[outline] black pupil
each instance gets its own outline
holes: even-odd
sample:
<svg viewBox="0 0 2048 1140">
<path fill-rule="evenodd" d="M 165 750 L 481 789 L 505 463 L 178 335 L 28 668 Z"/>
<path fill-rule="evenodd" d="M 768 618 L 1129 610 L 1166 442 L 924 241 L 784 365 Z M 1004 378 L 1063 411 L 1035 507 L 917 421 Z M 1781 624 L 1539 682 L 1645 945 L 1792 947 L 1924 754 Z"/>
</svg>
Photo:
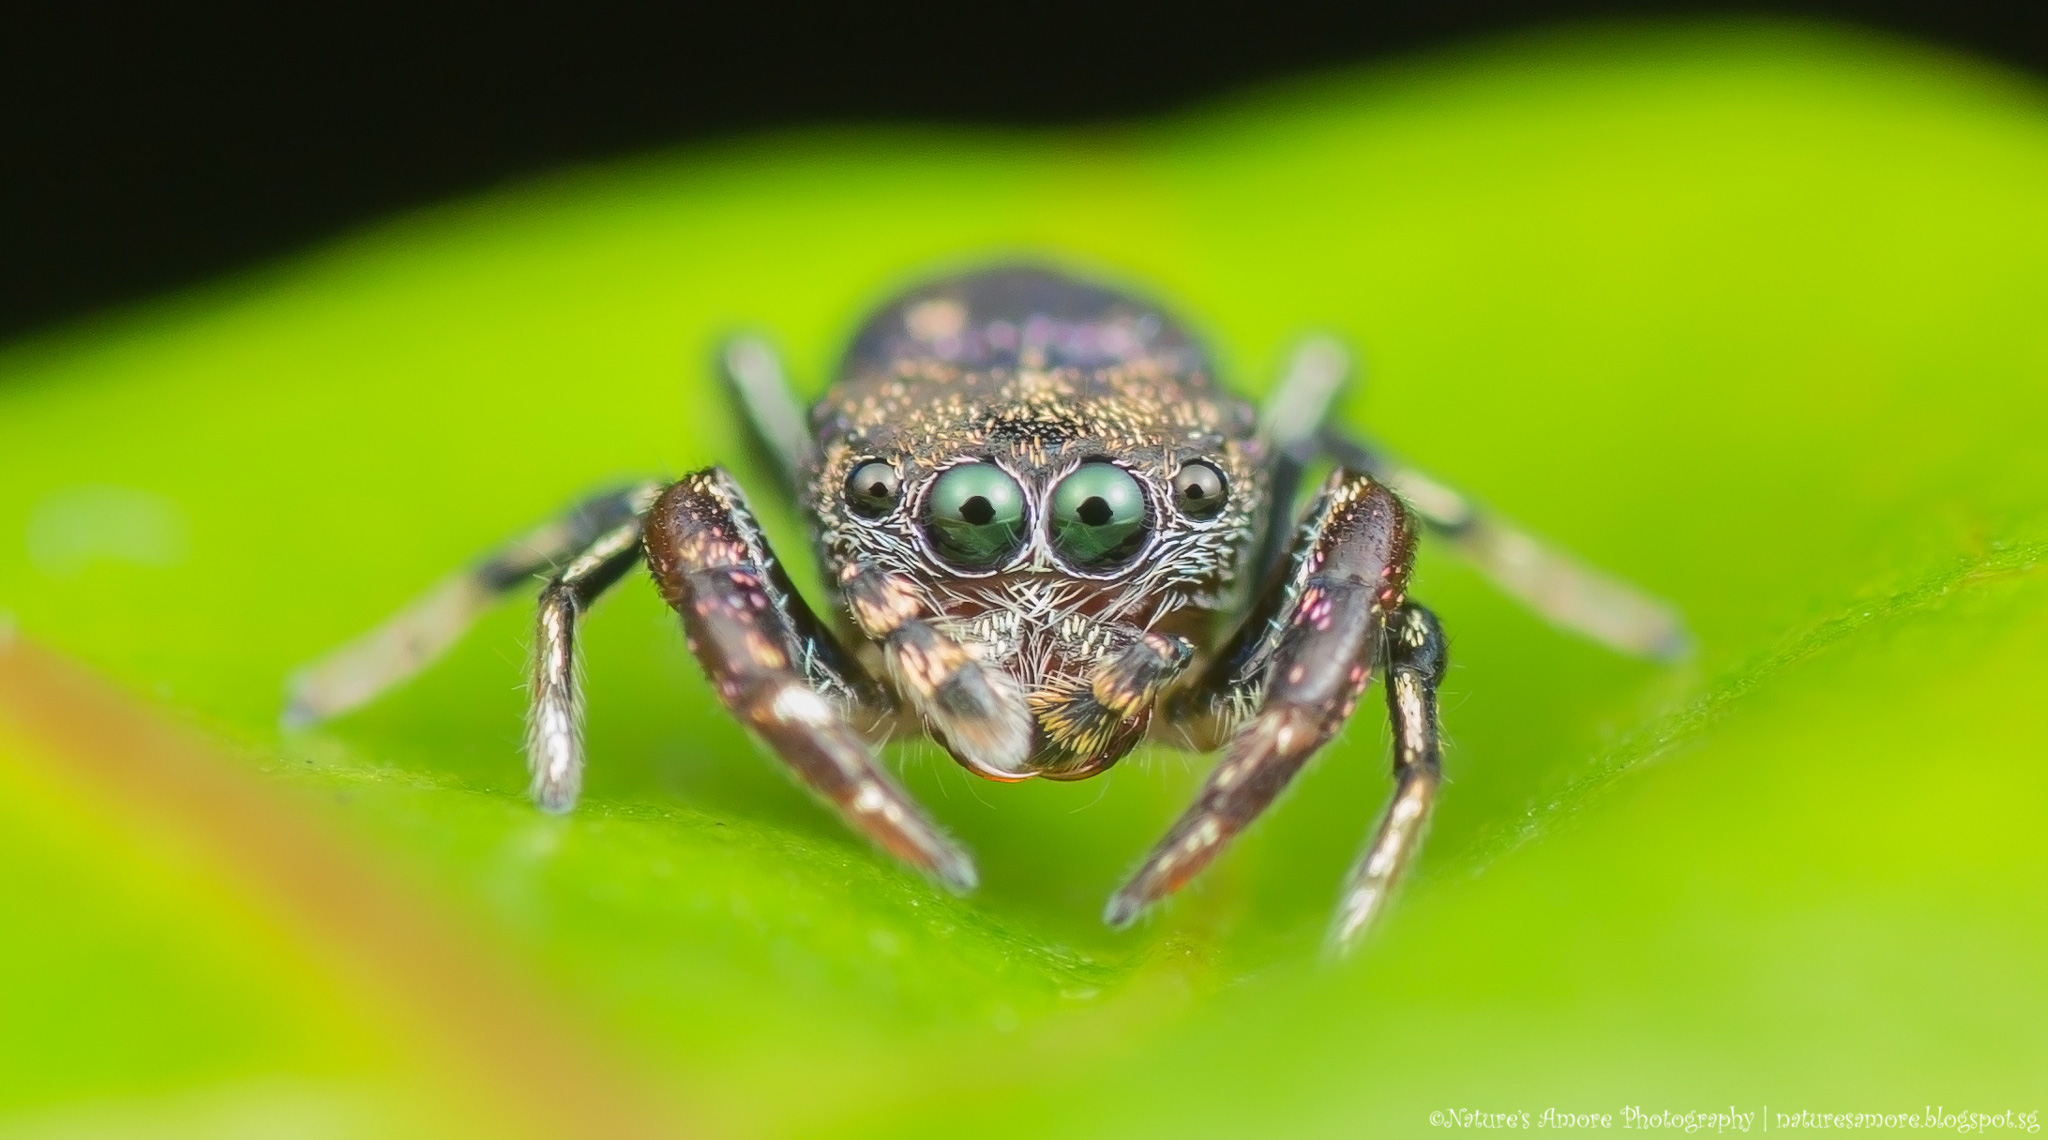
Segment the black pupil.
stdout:
<svg viewBox="0 0 2048 1140">
<path fill-rule="evenodd" d="M 867 487 L 866 494 L 876 498 L 886 497 L 891 493 L 886 482 L 878 478 Z"/>
<path fill-rule="evenodd" d="M 1197 482 L 1191 481 L 1184 486 L 1184 494 L 1186 498 L 1193 500 L 1200 500 L 1206 497 L 1204 488 Z"/>
<path fill-rule="evenodd" d="M 1104 498 L 1097 496 L 1085 500 L 1078 509 L 1077 514 L 1082 522 L 1091 526 L 1101 526 L 1107 524 L 1113 517 L 1113 508 Z"/>
<path fill-rule="evenodd" d="M 967 522 L 974 525 L 986 525 L 994 519 L 995 513 L 993 506 L 987 498 L 982 496 L 974 496 L 964 500 L 959 509 L 959 514 Z"/>
</svg>

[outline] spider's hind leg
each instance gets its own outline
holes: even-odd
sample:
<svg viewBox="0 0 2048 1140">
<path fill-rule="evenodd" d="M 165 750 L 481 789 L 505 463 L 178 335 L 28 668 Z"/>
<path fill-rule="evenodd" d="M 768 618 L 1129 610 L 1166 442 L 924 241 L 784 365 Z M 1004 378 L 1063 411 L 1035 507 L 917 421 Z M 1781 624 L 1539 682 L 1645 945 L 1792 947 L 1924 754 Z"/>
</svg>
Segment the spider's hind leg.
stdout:
<svg viewBox="0 0 2048 1140">
<path fill-rule="evenodd" d="M 1303 341 L 1261 414 L 1261 431 L 1275 452 L 1274 502 L 1284 512 L 1304 471 L 1319 458 L 1370 476 L 1392 489 L 1435 536 L 1440 536 L 1495 584 L 1556 625 L 1574 630 L 1620 652 L 1663 661 L 1683 658 L 1692 644 L 1681 617 L 1671 606 L 1537 538 L 1431 476 L 1334 423 L 1329 413 L 1351 370 L 1350 355 L 1336 339 L 1321 335 Z M 1278 530 L 1266 538 L 1255 566 L 1268 566 L 1280 551 Z"/>
<path fill-rule="evenodd" d="M 771 344 L 759 335 L 741 334 L 728 338 L 720 348 L 718 364 L 726 385 L 743 412 L 754 447 L 771 462 L 784 492 L 794 497 L 801 491 L 805 468 L 815 462 L 816 448 L 803 406 L 789 386 L 785 368 Z"/>
<path fill-rule="evenodd" d="M 1692 639 L 1674 607 L 1538 538 L 1421 471 L 1333 427 L 1325 429 L 1320 439 L 1325 453 L 1341 464 L 1371 473 L 1395 489 L 1435 535 L 1440 536 L 1501 589 L 1555 625 L 1576 632 L 1619 652 L 1658 661 L 1678 661 L 1691 653 Z"/>
<path fill-rule="evenodd" d="M 563 515 L 493 551 L 472 566 L 445 579 L 379 626 L 295 672 L 287 681 L 286 727 L 310 726 L 352 711 L 415 675 L 454 644 L 492 606 L 551 570 L 568 567 L 594 549 L 618 544 L 621 534 L 631 533 L 636 552 L 639 523 L 661 488 L 659 482 L 645 481 L 591 497 Z M 597 575 L 607 586 L 619 574 Z M 602 588 L 585 579 L 590 595 Z"/>
<path fill-rule="evenodd" d="M 1309 466 L 1321 455 L 1321 435 L 1332 404 L 1347 379 L 1351 359 L 1343 344 L 1331 336 L 1315 336 L 1303 341 L 1294 351 L 1281 378 L 1259 413 L 1260 432 L 1274 453 L 1270 495 L 1272 521 L 1261 536 L 1250 564 L 1254 574 L 1269 574 L 1283 554 L 1289 535 L 1286 523 L 1291 517 L 1300 483 Z"/>
</svg>

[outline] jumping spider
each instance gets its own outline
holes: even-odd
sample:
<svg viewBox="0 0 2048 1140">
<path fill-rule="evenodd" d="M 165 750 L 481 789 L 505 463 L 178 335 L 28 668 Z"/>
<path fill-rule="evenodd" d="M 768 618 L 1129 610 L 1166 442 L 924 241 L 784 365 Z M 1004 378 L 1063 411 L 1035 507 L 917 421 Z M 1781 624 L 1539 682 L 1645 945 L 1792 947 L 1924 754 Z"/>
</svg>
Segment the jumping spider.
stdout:
<svg viewBox="0 0 2048 1140">
<path fill-rule="evenodd" d="M 747 337 L 728 344 L 724 369 L 760 443 L 809 517 L 838 622 L 819 617 L 785 575 L 733 479 L 720 467 L 604 493 L 449 579 L 388 622 L 294 677 L 287 720 L 304 725 L 352 709 L 424 667 L 496 600 L 542 574 L 526 748 L 536 802 L 557 813 L 575 804 L 584 767 L 574 641 L 579 615 L 644 557 L 722 702 L 806 784 L 879 846 L 957 890 L 976 884 L 975 866 L 875 760 L 877 743 L 923 730 L 972 773 L 997 781 L 1082 779 L 1106 770 L 1143 738 L 1223 755 L 1194 802 L 1106 907 L 1106 921 L 1120 927 L 1194 876 L 1265 808 L 1350 715 L 1376 667 L 1384 671 L 1393 736 L 1394 797 L 1343 893 L 1333 937 L 1346 947 L 1368 926 L 1416 848 L 1441 776 L 1435 693 L 1447 660 L 1438 619 L 1404 592 L 1420 525 L 1442 537 L 1545 616 L 1626 652 L 1662 658 L 1682 653 L 1686 637 L 1673 611 L 1551 550 L 1325 419 L 1347 367 L 1341 347 L 1321 338 L 1301 347 L 1262 413 L 1222 388 L 1189 333 L 1146 301 L 1044 269 L 1006 267 L 940 280 L 895 299 L 862 327 L 831 388 L 805 417 L 765 344 Z M 1292 531 L 1284 523 L 1306 468 L 1319 460 L 1336 465 Z"/>
</svg>

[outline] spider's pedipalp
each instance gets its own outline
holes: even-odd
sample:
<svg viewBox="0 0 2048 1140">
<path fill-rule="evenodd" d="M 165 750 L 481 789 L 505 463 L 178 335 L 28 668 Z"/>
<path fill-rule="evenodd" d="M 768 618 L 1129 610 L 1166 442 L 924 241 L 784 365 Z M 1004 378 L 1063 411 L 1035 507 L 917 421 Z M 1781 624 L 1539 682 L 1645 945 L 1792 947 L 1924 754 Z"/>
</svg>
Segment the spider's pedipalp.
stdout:
<svg viewBox="0 0 2048 1140">
<path fill-rule="evenodd" d="M 1035 729 L 1024 691 L 1010 672 L 985 666 L 957 640 L 942 633 L 925 620 L 917 592 L 903 577 L 849 562 L 840 584 L 857 625 L 865 636 L 878 643 L 895 688 L 956 757 L 976 773 L 998 780 L 1020 779 L 1028 775 L 1023 766 L 1032 753 Z"/>
<path fill-rule="evenodd" d="M 1145 631 L 1120 652 L 1101 661 L 1093 674 L 1045 687 L 1031 694 L 1029 704 L 1049 742 L 1073 762 L 1040 773 L 1055 780 L 1082 779 L 1105 770 L 1128 751 L 1128 740 L 1142 734 L 1150 724 L 1156 697 L 1186 670 L 1193 658 L 1193 646 L 1186 638 L 1157 631 Z"/>
</svg>

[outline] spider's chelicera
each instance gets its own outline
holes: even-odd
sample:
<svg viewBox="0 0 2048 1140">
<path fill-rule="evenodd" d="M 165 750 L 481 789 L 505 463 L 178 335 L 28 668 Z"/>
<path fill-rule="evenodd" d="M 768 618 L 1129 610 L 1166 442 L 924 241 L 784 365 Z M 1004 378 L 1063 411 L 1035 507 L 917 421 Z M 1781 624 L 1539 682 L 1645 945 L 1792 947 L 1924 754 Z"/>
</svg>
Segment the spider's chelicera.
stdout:
<svg viewBox="0 0 2048 1140">
<path fill-rule="evenodd" d="M 810 519 L 832 603 L 820 614 L 787 578 L 734 481 L 721 467 L 599 495 L 443 584 L 388 623 L 295 676 L 286 717 L 299 724 L 335 716 L 412 674 L 453 641 L 493 599 L 542 577 L 527 746 L 534 798 L 549 811 L 573 806 L 584 766 L 573 636 L 582 611 L 644 558 L 722 702 L 813 790 L 882 848 L 960 890 L 976 882 L 972 861 L 876 762 L 875 747 L 889 737 L 926 732 L 971 772 L 996 780 L 1078 780 L 1107 770 L 1143 739 L 1223 754 L 1194 802 L 1110 902 L 1105 918 L 1119 926 L 1193 877 L 1263 810 L 1346 720 L 1375 673 L 1382 673 L 1394 741 L 1395 794 L 1341 896 L 1334 937 L 1349 946 L 1379 910 L 1416 848 L 1441 776 L 1435 694 L 1447 660 L 1438 620 L 1406 593 L 1418 531 L 1432 530 L 1545 615 L 1625 651 L 1664 658 L 1684 651 L 1684 631 L 1670 609 L 1539 544 L 1430 478 L 1343 432 L 1326 417 L 1345 372 L 1345 353 L 1327 338 L 1306 342 L 1260 413 L 1219 384 L 1195 340 L 1155 306 L 1125 293 L 1028 266 L 995 269 L 933 282 L 891 302 L 861 328 L 832 388 L 804 416 L 765 343 L 746 337 L 727 346 L 725 368 L 759 442 Z M 1321 463 L 1333 468 L 1298 516 L 1293 507 L 1304 472 Z"/>
</svg>

